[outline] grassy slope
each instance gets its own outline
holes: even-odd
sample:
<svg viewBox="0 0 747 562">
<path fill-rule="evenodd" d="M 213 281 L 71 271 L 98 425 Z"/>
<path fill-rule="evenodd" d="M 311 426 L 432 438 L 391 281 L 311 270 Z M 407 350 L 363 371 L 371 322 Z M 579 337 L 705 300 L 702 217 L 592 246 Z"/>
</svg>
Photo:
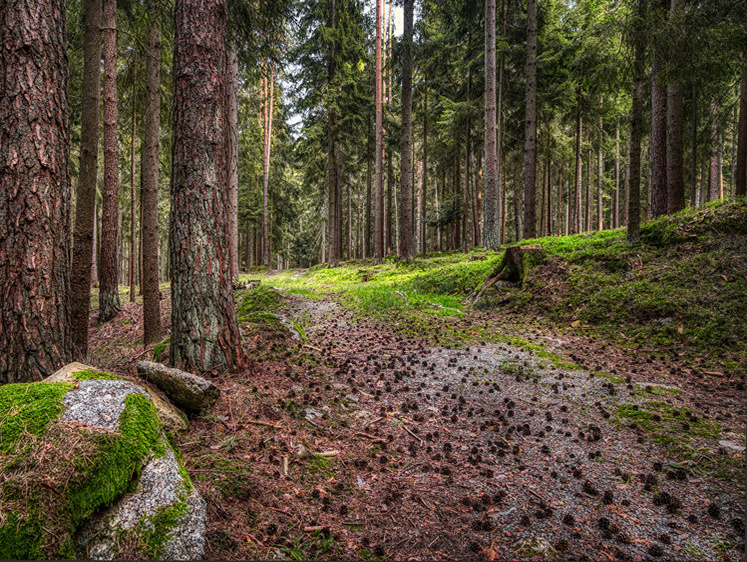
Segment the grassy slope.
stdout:
<svg viewBox="0 0 747 562">
<path fill-rule="evenodd" d="M 545 263 L 529 272 L 522 289 L 505 287 L 493 291 L 477 307 L 497 313 L 510 312 L 538 321 L 550 322 L 560 329 L 572 326 L 592 331 L 632 349 L 642 348 L 685 358 L 699 357 L 709 366 L 730 372 L 746 368 L 747 314 L 747 201 L 743 198 L 734 202 L 714 204 L 702 209 L 691 209 L 647 223 L 642 229 L 642 244 L 628 245 L 624 229 L 562 237 L 547 237 L 521 243 L 540 243 L 546 251 Z M 422 324 L 441 316 L 462 316 L 469 309 L 461 303 L 466 295 L 481 285 L 502 254 L 476 250 L 469 254 L 441 254 L 400 264 L 391 261 L 376 267 L 369 261 L 348 262 L 336 268 L 318 266 L 307 272 L 286 271 L 267 280 L 271 285 L 309 296 L 338 294 L 345 305 L 366 315 L 412 319 Z"/>
</svg>

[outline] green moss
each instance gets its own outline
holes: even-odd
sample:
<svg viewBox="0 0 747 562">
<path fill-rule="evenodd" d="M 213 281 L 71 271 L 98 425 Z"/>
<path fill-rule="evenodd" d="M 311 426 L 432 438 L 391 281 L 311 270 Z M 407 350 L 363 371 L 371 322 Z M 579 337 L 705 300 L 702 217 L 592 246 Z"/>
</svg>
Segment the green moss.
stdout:
<svg viewBox="0 0 747 562">
<path fill-rule="evenodd" d="M 187 495 L 185 491 L 180 497 L 179 501 L 170 506 L 163 506 L 157 509 L 154 515 L 144 517 L 141 521 L 139 527 L 147 530 L 140 535 L 144 547 L 143 549 L 148 559 L 161 559 L 168 539 L 168 534 L 175 525 L 178 519 L 187 513 L 188 507 Z"/>
<path fill-rule="evenodd" d="M 159 434 L 160 426 L 155 408 L 148 398 L 140 394 L 130 394 L 125 399 L 125 409 L 120 417 L 119 434 L 95 436 L 101 452 L 94 462 L 94 467 L 87 482 L 69 493 L 73 513 L 80 514 L 79 521 L 90 516 L 99 506 L 108 504 L 125 491 L 130 481 L 139 475 L 149 454 L 152 450 L 156 456 L 162 456 L 166 453 Z"/>
<path fill-rule="evenodd" d="M 40 436 L 52 420 L 57 419 L 64 408 L 63 398 L 65 394 L 75 387 L 70 383 L 54 383 L 50 384 L 30 383 L 5 385 L 0 387 L 0 455 L 13 452 L 21 435 L 25 433 L 35 436 Z"/>
<path fill-rule="evenodd" d="M 0 388 L 0 461 L 11 477 L 2 484 L 2 496 L 6 518 L 0 530 L 0 559 L 67 558 L 72 555 L 70 539 L 79 525 L 102 507 L 109 505 L 128 489 L 133 478 L 140 472 L 151 453 L 162 455 L 166 452 L 160 440 L 159 424 L 155 408 L 145 395 L 133 394 L 126 397 L 118 433 L 102 433 L 51 422 L 62 413 L 64 395 L 75 387 L 69 383 L 32 383 L 20 385 L 8 385 Z M 41 486 L 28 484 L 38 470 L 51 470 L 50 475 L 58 478 L 52 487 L 54 495 Z M 57 456 L 47 459 L 44 466 L 38 464 L 45 455 L 31 456 L 32 452 L 40 447 L 48 449 Z M 65 460 L 63 451 L 68 443 L 75 443 L 77 453 Z M 26 443 L 21 452 L 16 450 L 20 443 Z"/>
<path fill-rule="evenodd" d="M 88 380 L 124 380 L 123 378 L 112 374 L 99 371 L 89 370 L 85 370 L 83 371 L 79 371 L 74 373 L 75 378 L 79 381 Z"/>
<path fill-rule="evenodd" d="M 171 338 L 167 338 L 156 345 L 153 350 L 153 362 L 159 362 L 163 354 L 166 350 L 166 348 L 171 342 Z"/>
</svg>

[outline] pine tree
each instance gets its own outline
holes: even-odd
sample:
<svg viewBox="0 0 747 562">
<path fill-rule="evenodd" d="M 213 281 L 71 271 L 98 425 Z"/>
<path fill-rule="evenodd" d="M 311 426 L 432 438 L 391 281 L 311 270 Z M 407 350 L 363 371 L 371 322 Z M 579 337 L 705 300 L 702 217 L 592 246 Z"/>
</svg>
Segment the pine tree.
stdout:
<svg viewBox="0 0 747 562">
<path fill-rule="evenodd" d="M 244 361 L 235 314 L 227 235 L 226 187 L 224 130 L 225 118 L 226 1 L 205 3 L 200 0 L 176 0 L 175 9 L 173 160 L 169 248 L 172 303 L 171 359 L 174 365 L 190 370 L 207 371 L 228 369 Z"/>
<path fill-rule="evenodd" d="M 0 66 L 3 76 L 0 86 L 0 264 L 0 290 L 3 296 L 0 306 L 0 384 L 38 380 L 49 375 L 72 358 L 72 344 L 70 326 L 70 207 L 68 69 L 66 46 L 66 4 L 61 0 L 39 3 L 32 0 L 21 0 L 4 4 L 0 17 Z"/>
</svg>

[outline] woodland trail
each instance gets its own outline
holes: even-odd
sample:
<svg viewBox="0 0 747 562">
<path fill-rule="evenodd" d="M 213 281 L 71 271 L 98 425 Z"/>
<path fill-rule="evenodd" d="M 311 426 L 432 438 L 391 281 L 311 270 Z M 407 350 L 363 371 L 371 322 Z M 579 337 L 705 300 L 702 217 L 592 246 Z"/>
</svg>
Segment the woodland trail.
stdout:
<svg viewBox="0 0 747 562">
<path fill-rule="evenodd" d="M 252 363 L 244 372 L 226 373 L 212 380 L 223 392 L 212 410 L 194 418 L 179 445 L 191 477 L 208 504 L 206 559 L 497 560 L 528 559 L 543 552 L 552 558 L 574 560 L 744 560 L 744 450 L 744 400 L 729 382 L 684 365 L 662 365 L 652 356 L 627 357 L 611 346 L 582 336 L 545 334 L 527 324 L 520 335 L 553 353 L 507 343 L 445 344 L 447 331 L 483 333 L 500 325 L 498 315 L 470 312 L 462 319 L 439 320 L 426 338 L 409 333 L 406 319 L 364 320 L 329 298 L 307 298 L 282 291 L 284 303 L 279 313 L 301 331 L 297 340 L 283 322 L 243 325 L 243 342 Z M 96 366 L 131 376 L 142 349 L 135 345 L 138 307 L 125 304 L 121 326 L 93 324 L 95 349 L 109 350 L 97 357 Z"/>
<path fill-rule="evenodd" d="M 387 558 L 516 558 L 523 539 L 541 539 L 522 551 L 525 556 L 549 543 L 561 557 L 603 559 L 665 558 L 703 560 L 741 559 L 742 555 L 725 544 L 743 534 L 743 496 L 737 491 L 738 481 L 728 483 L 708 475 L 706 458 L 744 464 L 738 449 L 718 446 L 713 437 L 722 438 L 697 392 L 629 375 L 596 372 L 544 358 L 511 344 L 480 344 L 458 348 L 427 345 L 380 323 L 358 320 L 332 302 L 291 297 L 290 313 L 305 329 L 311 343 L 320 349 L 337 388 L 346 387 L 352 430 L 388 441 L 376 447 L 369 443 L 352 464 L 375 469 L 357 480 L 357 495 L 363 497 L 355 517 L 378 530 Z M 744 427 L 735 427 L 734 442 L 741 444 Z M 682 458 L 689 451 L 698 451 L 699 460 Z M 668 453 L 661 441 L 673 447 Z"/>
</svg>

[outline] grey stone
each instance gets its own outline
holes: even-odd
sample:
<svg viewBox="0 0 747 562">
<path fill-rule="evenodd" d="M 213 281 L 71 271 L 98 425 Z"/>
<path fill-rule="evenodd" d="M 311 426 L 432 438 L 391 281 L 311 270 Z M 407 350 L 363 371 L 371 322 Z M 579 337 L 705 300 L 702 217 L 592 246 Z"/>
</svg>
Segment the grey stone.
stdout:
<svg viewBox="0 0 747 562">
<path fill-rule="evenodd" d="M 144 389 L 153 403 L 157 410 L 159 419 L 165 431 L 178 434 L 187 430 L 188 424 L 183 413 L 154 393 L 149 392 L 148 389 Z M 76 362 L 67 365 L 40 382 L 49 383 L 70 382 L 75 383 L 79 382 L 76 373 L 83 371 L 96 372 L 99 370 L 91 366 Z"/>
<path fill-rule="evenodd" d="M 161 364 L 145 361 L 141 361 L 137 363 L 137 372 L 148 381 L 154 384 L 165 393 L 174 404 L 183 409 L 195 412 L 210 408 L 217 400 L 220 394 L 219 389 L 210 382 L 194 374 L 167 367 Z"/>
<path fill-rule="evenodd" d="M 135 491 L 124 495 L 109 508 L 93 517 L 78 534 L 76 541 L 85 548 L 90 559 L 111 560 L 117 555 L 117 538 L 127 531 L 163 533 L 162 540 L 157 551 L 160 558 L 171 560 L 199 559 L 204 554 L 206 505 L 204 500 L 189 483 L 184 480 L 179 471 L 179 463 L 165 442 L 166 456 L 152 459 L 143 470 Z M 161 510 L 181 505 L 184 512 L 169 529 L 156 529 L 152 520 Z"/>
<path fill-rule="evenodd" d="M 79 382 L 79 388 L 69 392 L 64 396 L 65 410 L 61 420 L 71 422 L 79 422 L 89 426 L 101 428 L 114 431 L 118 428 L 119 418 L 125 407 L 125 397 L 131 394 L 139 394 L 148 396 L 140 387 L 130 382 L 119 380 L 85 380 Z"/>
</svg>

